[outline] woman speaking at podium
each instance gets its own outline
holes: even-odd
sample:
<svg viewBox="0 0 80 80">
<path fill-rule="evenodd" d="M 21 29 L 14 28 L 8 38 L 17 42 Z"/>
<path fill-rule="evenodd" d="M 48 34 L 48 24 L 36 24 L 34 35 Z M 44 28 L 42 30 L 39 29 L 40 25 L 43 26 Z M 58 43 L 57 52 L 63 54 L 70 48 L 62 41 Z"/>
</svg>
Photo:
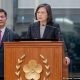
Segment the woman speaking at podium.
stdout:
<svg viewBox="0 0 80 80">
<path fill-rule="evenodd" d="M 51 40 L 56 41 L 60 40 L 60 29 L 59 25 L 54 23 L 52 20 L 53 20 L 52 17 L 52 12 L 51 8 L 49 4 L 40 4 L 37 8 L 35 12 L 35 14 L 36 22 L 35 22 L 29 26 L 27 37 L 29 39 L 40 39 L 49 40 L 47 39 Z"/>
<path fill-rule="evenodd" d="M 28 32 L 26 37 L 28 38 L 26 39 L 33 39 L 46 40 L 59 41 L 61 39 L 60 36 L 60 28 L 59 24 L 54 23 L 52 17 L 53 19 L 52 14 L 51 6 L 48 4 L 40 4 L 37 8 L 35 12 L 35 17 L 37 21 L 30 25 L 28 29 Z M 67 57 L 65 57 L 66 64 L 68 65 L 70 63 L 70 59 Z"/>
</svg>

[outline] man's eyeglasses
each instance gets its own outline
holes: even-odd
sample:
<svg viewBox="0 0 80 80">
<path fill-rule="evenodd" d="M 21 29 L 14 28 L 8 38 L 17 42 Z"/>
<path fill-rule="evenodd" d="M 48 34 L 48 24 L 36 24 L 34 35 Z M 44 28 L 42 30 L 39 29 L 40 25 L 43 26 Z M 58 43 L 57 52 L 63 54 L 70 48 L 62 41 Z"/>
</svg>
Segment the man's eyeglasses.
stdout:
<svg viewBox="0 0 80 80">
<path fill-rule="evenodd" d="M 0 16 L 1 20 L 2 19 L 6 18 L 6 16 Z"/>
</svg>

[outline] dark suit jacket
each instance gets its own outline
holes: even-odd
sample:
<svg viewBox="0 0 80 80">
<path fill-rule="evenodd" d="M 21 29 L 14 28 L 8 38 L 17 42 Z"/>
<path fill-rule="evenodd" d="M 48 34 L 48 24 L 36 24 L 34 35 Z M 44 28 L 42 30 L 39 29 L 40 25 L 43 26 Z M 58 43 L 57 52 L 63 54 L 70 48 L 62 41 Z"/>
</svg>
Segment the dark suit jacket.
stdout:
<svg viewBox="0 0 80 80">
<path fill-rule="evenodd" d="M 0 80 L 1 78 L 2 77 L 4 73 L 3 74 L 4 64 L 4 46 L 3 42 L 11 41 L 10 42 L 14 41 L 14 39 L 18 39 L 19 37 L 17 34 L 10 30 L 11 29 L 6 28 L 4 33 L 0 47 Z"/>
<path fill-rule="evenodd" d="M 59 25 L 54 23 L 53 25 L 47 25 L 46 27 L 42 38 L 40 38 L 40 26 L 39 22 L 34 22 L 36 23 L 31 24 L 28 29 L 27 38 L 28 39 L 45 39 L 45 40 L 49 39 L 55 41 L 61 40 L 60 39 L 60 29 Z"/>
</svg>

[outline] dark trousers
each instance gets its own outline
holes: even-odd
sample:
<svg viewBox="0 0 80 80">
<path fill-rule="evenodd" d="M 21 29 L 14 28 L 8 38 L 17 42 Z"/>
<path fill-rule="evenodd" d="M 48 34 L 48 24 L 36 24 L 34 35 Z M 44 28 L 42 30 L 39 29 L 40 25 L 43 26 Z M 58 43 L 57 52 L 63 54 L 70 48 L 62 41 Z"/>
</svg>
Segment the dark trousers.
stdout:
<svg viewBox="0 0 80 80">
<path fill-rule="evenodd" d="M 0 80 L 4 80 L 4 54 L 1 48 L 0 49 Z"/>
<path fill-rule="evenodd" d="M 0 75 L 0 80 L 4 80 L 4 79 L 3 75 L 2 78 Z"/>
</svg>

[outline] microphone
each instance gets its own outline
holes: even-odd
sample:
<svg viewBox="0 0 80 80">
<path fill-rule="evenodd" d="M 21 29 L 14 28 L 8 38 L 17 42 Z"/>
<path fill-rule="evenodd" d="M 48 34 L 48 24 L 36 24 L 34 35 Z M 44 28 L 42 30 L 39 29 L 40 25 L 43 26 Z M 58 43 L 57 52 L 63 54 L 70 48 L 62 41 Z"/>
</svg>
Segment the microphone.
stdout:
<svg viewBox="0 0 80 80">
<path fill-rule="evenodd" d="M 42 24 L 42 26 L 47 26 L 44 24 Z"/>
</svg>

